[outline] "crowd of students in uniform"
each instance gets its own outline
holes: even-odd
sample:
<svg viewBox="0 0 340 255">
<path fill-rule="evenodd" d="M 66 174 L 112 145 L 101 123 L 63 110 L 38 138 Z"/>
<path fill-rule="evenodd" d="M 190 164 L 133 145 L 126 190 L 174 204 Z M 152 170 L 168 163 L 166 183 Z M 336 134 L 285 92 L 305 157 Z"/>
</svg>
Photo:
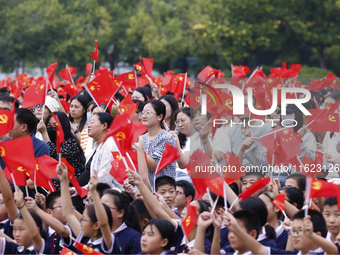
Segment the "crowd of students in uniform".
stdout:
<svg viewBox="0 0 340 255">
<path fill-rule="evenodd" d="M 58 177 L 52 180 L 57 192 L 46 192 L 39 187 L 36 193 L 33 181 L 28 180 L 29 194 L 21 187 L 17 187 L 8 181 L 1 169 L 0 174 L 0 229 L 0 254 L 59 254 L 64 247 L 76 253 L 82 253 L 76 246 L 77 241 L 105 254 L 174 254 L 178 253 L 205 254 L 338 254 L 340 218 L 336 197 L 315 198 L 305 218 L 304 201 L 306 177 L 292 171 L 273 176 L 270 183 L 247 199 L 234 203 L 237 196 L 264 175 L 258 166 L 267 164 L 266 150 L 256 139 L 273 129 L 267 125 L 261 128 L 238 125 L 221 125 L 213 137 L 210 122 L 211 114 L 202 115 L 200 107 L 193 109 L 171 95 L 160 96 L 159 91 L 153 85 L 135 89 L 131 96 L 138 108 L 132 120 L 142 122 L 148 129 L 131 148 L 138 153 L 138 171 L 126 170 L 128 178 L 122 185 L 109 173 L 114 159 L 112 153 L 119 150 L 113 138 L 104 139 L 119 110 L 115 104 L 110 110 L 106 105 L 96 105 L 84 90 L 72 98 L 61 98 L 55 90 L 49 91 L 44 105 L 38 105 L 31 109 L 20 108 L 18 101 L 11 97 L 6 89 L 0 91 L 0 110 L 10 110 L 16 104 L 14 127 L 8 135 L 0 137 L 1 141 L 31 135 L 36 158 L 46 154 L 58 160 L 59 156 L 56 150 L 56 122 L 51 113 L 58 117 L 64 132 L 65 140 L 61 147 L 61 154 L 75 169 L 75 175 L 80 185 L 88 189 L 87 198 L 81 198 L 69 183 L 67 168 L 64 163 L 59 163 L 56 170 Z M 227 187 L 227 206 L 221 197 L 209 191 L 198 199 L 191 177 L 186 170 L 191 154 L 198 148 L 214 159 L 213 164 L 224 164 L 223 156 L 228 152 L 238 155 L 241 164 L 253 166 L 258 170 L 247 174 Z M 323 151 L 325 164 L 339 164 L 340 143 L 337 138 L 339 134 L 328 132 L 311 132 L 306 126 L 306 118 L 292 106 L 287 109 L 289 116 L 297 121 L 298 126 L 293 129 L 302 138 L 300 158 L 306 156 L 313 160 L 317 150 Z M 178 159 L 165 167 L 155 178 L 155 171 L 164 151 L 166 142 L 176 147 L 180 155 Z M 198 215 L 197 221 L 189 235 L 185 235 L 183 229 L 187 212 L 188 199 Z M 307 109 L 340 101 L 339 94 L 326 91 L 323 99 L 304 104 Z M 287 218 L 272 202 L 279 193 L 284 193 L 286 197 L 285 208 Z M 69 100 L 71 109 L 65 109 L 59 100 Z M 269 118 L 278 119 L 279 107 Z M 241 122 L 250 116 L 243 115 L 234 120 Z M 338 177 L 326 172 L 322 177 Z M 5 163 L 0 158 L 1 168 L 5 169 Z M 224 210 L 232 204 L 232 210 Z M 230 120 L 232 116 L 222 116 Z M 122 99 L 117 93 L 117 100 Z"/>
</svg>

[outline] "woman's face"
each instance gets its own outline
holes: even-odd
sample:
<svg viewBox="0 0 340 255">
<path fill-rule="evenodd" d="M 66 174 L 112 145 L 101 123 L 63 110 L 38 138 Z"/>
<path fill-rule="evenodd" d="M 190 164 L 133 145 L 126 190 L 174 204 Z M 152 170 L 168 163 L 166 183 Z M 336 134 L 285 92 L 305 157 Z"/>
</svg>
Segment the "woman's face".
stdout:
<svg viewBox="0 0 340 255">
<path fill-rule="evenodd" d="M 152 254 L 159 254 L 163 251 L 165 246 L 167 245 L 168 241 L 167 239 L 163 239 L 160 233 L 155 225 L 147 225 L 143 231 L 141 238 L 141 249 L 143 253 Z"/>
<path fill-rule="evenodd" d="M 17 219 L 14 220 L 13 229 L 13 237 L 19 246 L 23 246 L 26 248 L 32 245 L 33 243 L 33 242 L 29 235 L 26 225 L 22 219 L 17 218 Z"/>
<path fill-rule="evenodd" d="M 189 116 L 188 116 L 184 113 L 183 112 L 179 112 L 177 115 L 176 121 L 175 122 L 177 127 L 180 132 L 186 136 L 190 135 L 191 122 Z"/>
<path fill-rule="evenodd" d="M 107 128 L 105 125 L 100 122 L 98 115 L 92 115 L 90 121 L 88 125 L 88 135 L 94 139 L 96 140 L 103 132 L 106 132 Z"/>
<path fill-rule="evenodd" d="M 194 121 L 194 125 L 196 129 L 196 130 L 200 131 L 206 124 L 208 121 L 208 119 L 206 115 L 202 115 L 200 112 L 196 112 L 195 114 Z"/>
<path fill-rule="evenodd" d="M 77 119 L 81 119 L 86 111 L 79 101 L 77 99 L 73 99 L 70 105 L 70 114 L 72 118 Z"/>
<path fill-rule="evenodd" d="M 329 97 L 327 97 L 324 101 L 323 106 L 326 108 L 328 105 L 336 102 L 333 98 Z"/>
<path fill-rule="evenodd" d="M 115 205 L 113 195 L 109 194 L 104 194 L 101 198 L 101 202 L 109 207 L 111 211 L 113 222 L 114 223 L 118 221 L 122 221 L 123 215 L 124 217 L 124 212 L 121 211 L 123 210 L 118 210 L 117 206 Z"/>
<path fill-rule="evenodd" d="M 171 106 L 168 101 L 167 101 L 163 99 L 161 100 L 160 100 L 166 107 L 166 111 L 165 120 L 167 120 L 171 118 L 173 113 Z"/>
<path fill-rule="evenodd" d="M 131 100 L 139 100 L 144 102 L 145 100 L 143 94 L 135 90 L 132 94 L 131 96 Z"/>
<path fill-rule="evenodd" d="M 159 126 L 160 124 L 161 118 L 163 116 L 157 116 L 156 112 L 153 107 L 151 103 L 144 105 L 144 107 L 141 115 L 142 119 L 142 123 L 148 128 L 148 127 Z"/>
</svg>

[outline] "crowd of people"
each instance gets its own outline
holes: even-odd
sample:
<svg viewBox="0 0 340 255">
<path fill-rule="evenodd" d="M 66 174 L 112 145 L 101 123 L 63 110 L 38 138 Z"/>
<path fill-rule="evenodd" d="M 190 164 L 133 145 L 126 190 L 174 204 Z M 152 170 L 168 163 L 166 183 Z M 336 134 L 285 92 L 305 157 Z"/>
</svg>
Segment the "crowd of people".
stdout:
<svg viewBox="0 0 340 255">
<path fill-rule="evenodd" d="M 10 111 L 15 105 L 14 126 L 9 133 L 1 137 L 1 142 L 28 136 L 32 137 L 35 158 L 47 155 L 59 161 L 56 170 L 58 177 L 51 179 L 56 191 L 48 192 L 35 184 L 33 180 L 27 179 L 27 188 L 17 186 L 8 180 L 4 172 L 6 165 L 1 156 L 0 187 L 0 254 L 55 254 L 71 252 L 82 254 L 97 252 L 105 254 L 175 254 L 179 253 L 202 254 L 339 254 L 340 228 L 340 214 L 337 197 L 319 197 L 311 199 L 311 205 L 305 204 L 306 188 L 306 176 L 292 167 L 288 171 L 272 173 L 262 171 L 261 166 L 268 166 L 267 148 L 257 140 L 272 131 L 274 127 L 266 124 L 260 127 L 255 125 L 249 126 L 249 114 L 238 116 L 224 115 L 219 117 L 228 121 L 213 131 L 211 123 L 212 113 L 202 114 L 201 106 L 192 108 L 183 99 L 174 97 L 172 92 L 162 96 L 153 84 L 133 90 L 129 95 L 137 107 L 131 121 L 140 121 L 148 130 L 136 140 L 131 149 L 137 152 L 138 162 L 137 171 L 126 169 L 127 178 L 122 184 L 111 172 L 114 155 L 119 149 L 114 138 L 108 135 L 115 119 L 121 113 L 116 105 L 97 105 L 85 89 L 73 97 L 54 89 L 49 90 L 44 103 L 29 109 L 22 108 L 20 101 L 12 97 L 6 88 L 0 89 L 0 110 Z M 301 139 L 298 157 L 301 161 L 307 156 L 313 162 L 317 151 L 323 153 L 323 168 L 317 177 L 321 179 L 339 178 L 338 172 L 326 171 L 340 162 L 340 132 L 319 132 L 308 130 L 307 119 L 296 106 L 288 105 L 286 115 L 297 123 L 293 130 Z M 225 197 L 208 190 L 203 194 L 197 185 L 204 185 L 196 179 L 209 176 L 193 173 L 195 166 L 187 167 L 194 152 L 199 151 L 210 157 L 212 166 L 225 165 L 228 152 L 238 157 L 239 164 L 253 170 L 248 172 L 222 189 Z M 323 90 L 303 105 L 307 109 L 325 108 L 331 103 L 340 102 L 340 93 L 332 90 Z M 167 143 L 175 147 L 181 156 L 156 174 L 158 164 L 161 160 Z M 62 156 L 75 169 L 74 176 L 82 187 L 88 190 L 87 197 L 81 197 L 69 181 L 68 167 L 59 160 Z M 253 192 L 250 198 L 238 200 L 237 196 L 248 189 L 258 180 L 265 177 L 271 177 L 269 184 Z M 276 126 L 281 126 L 280 104 L 274 113 L 263 118 L 273 120 Z M 61 146 L 61 156 L 58 152 L 57 119 L 62 127 L 64 140 Z M 285 195 L 284 210 L 272 203 L 280 193 Z M 118 104 L 123 98 L 118 92 L 115 97 Z M 69 102 L 69 110 L 61 101 Z M 230 120 L 240 124 L 232 126 Z M 185 231 L 191 223 L 190 232 Z"/>
</svg>

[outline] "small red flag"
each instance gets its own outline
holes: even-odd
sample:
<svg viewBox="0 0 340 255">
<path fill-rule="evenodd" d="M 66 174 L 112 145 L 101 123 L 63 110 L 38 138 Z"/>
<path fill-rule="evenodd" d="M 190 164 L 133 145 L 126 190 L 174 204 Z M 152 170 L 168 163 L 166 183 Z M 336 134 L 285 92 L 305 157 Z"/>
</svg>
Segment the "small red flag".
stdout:
<svg viewBox="0 0 340 255">
<path fill-rule="evenodd" d="M 244 201 L 257 191 L 264 187 L 270 182 L 270 178 L 260 178 L 248 188 L 245 191 L 238 195 L 238 197 Z"/>
<path fill-rule="evenodd" d="M 60 161 L 64 163 L 64 165 L 65 163 L 68 169 L 68 179 L 74 187 L 80 196 L 80 197 L 84 197 L 86 196 L 88 192 L 87 189 L 83 188 L 80 186 L 78 181 L 75 177 L 74 174 L 75 170 L 73 166 L 69 164 L 67 160 L 63 157 L 60 159 L 62 160 Z"/>
<path fill-rule="evenodd" d="M 187 84 L 187 73 L 180 73 L 182 74 L 173 75 L 169 77 L 164 78 L 163 81 L 163 87 L 168 90 L 174 93 L 183 93 L 185 88 Z"/>
<path fill-rule="evenodd" d="M 11 111 L 5 110 L 0 110 L 0 136 L 2 136 L 8 133 L 13 129 L 14 123 L 15 108 L 13 103 Z"/>
<path fill-rule="evenodd" d="M 51 113 L 51 114 L 56 121 L 56 148 L 57 146 L 56 150 L 59 155 L 61 152 L 61 145 L 64 141 L 64 134 L 63 129 L 59 120 L 57 116 L 53 113 Z"/>
<path fill-rule="evenodd" d="M 75 242 L 75 246 L 77 250 L 78 250 L 84 254 L 101 254 L 103 255 L 103 253 L 101 253 L 86 245 L 76 241 L 73 242 Z"/>
<path fill-rule="evenodd" d="M 166 143 L 166 146 L 162 154 L 162 156 L 158 164 L 155 172 L 155 176 L 158 174 L 167 166 L 178 159 L 180 156 L 180 155 L 176 147 L 168 143 Z"/>
<path fill-rule="evenodd" d="M 190 199 L 188 199 L 186 208 L 187 208 L 186 218 L 182 221 L 182 226 L 186 235 L 188 238 L 192 230 L 196 224 L 197 218 L 197 209 L 196 207 L 191 205 L 190 203 Z"/>
<path fill-rule="evenodd" d="M 137 80 L 136 76 L 135 71 L 130 71 L 132 72 L 127 72 L 119 75 L 114 78 L 122 82 L 122 86 L 128 87 L 129 89 L 127 90 L 134 90 L 136 88 L 137 84 L 136 85 Z"/>
<path fill-rule="evenodd" d="M 281 212 L 284 212 L 285 210 L 285 193 L 279 193 L 276 197 L 272 202 Z"/>
<path fill-rule="evenodd" d="M 214 179 L 210 179 L 209 186 L 208 184 L 209 190 L 210 191 L 214 193 L 214 194 L 219 195 L 222 197 L 224 197 L 224 185 L 225 181 L 227 186 L 228 185 L 232 183 L 237 180 L 239 179 L 237 178 L 230 178 L 226 179 L 220 178 L 216 178 Z"/>
<path fill-rule="evenodd" d="M 131 100 L 131 96 L 129 93 L 122 101 L 119 105 L 119 107 L 118 107 L 121 111 L 122 113 L 127 115 L 130 121 L 131 121 L 138 108 L 138 105 Z"/>
<path fill-rule="evenodd" d="M 250 71 L 249 67 L 245 66 L 241 65 L 243 66 L 232 65 L 232 70 L 233 68 L 232 72 L 233 70 L 232 78 L 245 78 L 247 73 L 250 73 Z"/>
<path fill-rule="evenodd" d="M 72 77 L 76 75 L 78 73 L 76 72 L 77 68 L 76 67 L 68 66 L 67 67 L 67 68 L 61 70 L 58 75 L 63 79 L 68 81 L 72 83 L 73 83 L 73 81 Z"/>
<path fill-rule="evenodd" d="M 98 105 L 102 103 L 107 104 L 108 104 L 111 98 L 119 89 L 119 82 L 112 77 L 113 76 L 109 72 L 105 72 L 100 74 L 93 80 L 85 86 L 86 89 L 97 103 Z"/>
<path fill-rule="evenodd" d="M 86 64 L 85 73 L 89 75 L 92 71 L 92 63 L 88 63 Z"/>
<path fill-rule="evenodd" d="M 24 93 L 23 100 L 22 108 L 31 108 L 35 106 L 40 104 L 44 104 L 45 102 L 46 95 L 47 91 L 47 80 L 44 80 L 26 89 Z"/>
<path fill-rule="evenodd" d="M 14 178 L 18 186 L 19 184 L 19 180 L 17 180 L 17 176 L 21 176 L 20 179 L 24 180 L 26 185 L 26 171 L 34 171 L 35 167 L 36 167 L 35 162 L 35 157 L 32 140 L 31 136 L 26 136 L 20 138 L 8 140 L 0 143 L 0 154 L 8 169 L 11 173 L 15 174 Z M 19 158 L 18 155 L 23 155 Z"/>
<path fill-rule="evenodd" d="M 122 158 L 119 154 L 118 152 L 112 152 L 114 159 L 111 163 L 112 167 L 110 171 L 110 175 L 111 175 L 116 179 L 118 183 L 123 184 L 124 184 L 124 182 L 128 177 L 126 172 L 126 168 Z M 130 162 L 127 160 L 126 159 L 127 164 L 130 169 L 134 169 Z"/>
<path fill-rule="evenodd" d="M 146 76 L 147 74 L 150 79 L 151 79 L 152 75 L 153 61 L 154 61 L 153 58 L 146 58 L 142 57 L 142 61 L 144 68 Z"/>
<path fill-rule="evenodd" d="M 51 170 L 43 168 L 40 166 L 36 160 L 36 167 L 32 172 L 31 169 L 27 169 L 27 174 L 28 176 L 37 186 L 42 187 L 50 191 L 56 191 L 55 187 L 54 186 L 47 173 L 46 172 Z M 56 166 L 54 169 L 54 173 L 56 168 Z M 39 161 L 41 162 L 41 158 Z"/>
<path fill-rule="evenodd" d="M 320 167 L 320 171 L 323 164 L 323 153 L 319 151 L 316 151 L 315 158 L 313 161 L 308 157 L 306 155 L 303 159 L 302 162 L 305 167 L 306 168 L 302 167 L 299 169 L 301 169 L 305 172 L 302 173 L 308 177 L 312 177 L 314 178 L 317 173 L 315 172 L 317 171 L 308 171 L 310 170 L 310 166 L 315 166 L 317 170 L 319 165 Z"/>
<path fill-rule="evenodd" d="M 328 110 L 328 111 L 324 109 L 323 110 L 315 109 L 311 109 L 309 110 L 312 115 L 307 116 L 307 120 L 310 124 L 308 125 L 308 129 L 321 132 L 340 132 L 339 115 L 340 114 L 332 112 Z"/>
<path fill-rule="evenodd" d="M 78 254 L 70 250 L 64 246 L 62 250 L 60 251 L 60 255 L 76 255 Z"/>
<path fill-rule="evenodd" d="M 93 53 L 89 54 L 89 55 L 93 57 L 94 61 L 99 61 L 98 52 L 97 40 L 95 40 L 95 51 Z"/>
<path fill-rule="evenodd" d="M 39 168 L 39 169 L 43 169 L 44 173 L 44 175 L 51 179 L 52 178 L 58 178 L 58 176 L 56 172 L 56 168 L 59 162 L 55 159 L 45 154 L 35 159 L 36 160 L 36 164 L 38 164 Z"/>
<path fill-rule="evenodd" d="M 56 62 L 52 64 L 46 69 L 46 72 L 48 76 L 48 80 L 49 80 L 52 87 L 54 87 L 54 79 L 55 73 L 57 66 L 57 62 Z"/>
<path fill-rule="evenodd" d="M 82 88 L 77 89 L 77 88 L 74 84 L 70 83 L 69 83 L 65 85 L 63 89 L 66 93 L 67 93 L 72 97 L 76 96 L 79 92 L 81 89 Z"/>
</svg>

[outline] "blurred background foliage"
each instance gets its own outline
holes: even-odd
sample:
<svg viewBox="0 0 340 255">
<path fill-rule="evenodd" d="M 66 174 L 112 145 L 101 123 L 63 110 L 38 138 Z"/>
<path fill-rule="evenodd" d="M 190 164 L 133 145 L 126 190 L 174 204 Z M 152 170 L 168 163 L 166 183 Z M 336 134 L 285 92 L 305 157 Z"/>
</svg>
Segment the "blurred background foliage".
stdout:
<svg viewBox="0 0 340 255">
<path fill-rule="evenodd" d="M 21 68 L 37 66 L 43 68 L 58 60 L 58 70 L 68 64 L 84 71 L 86 63 L 93 61 L 89 55 L 94 49 L 94 40 L 98 41 L 100 63 L 106 62 L 112 70 L 120 63 L 131 65 L 139 61 L 141 57 L 154 58 L 154 69 L 162 73 L 169 69 L 179 72 L 187 72 L 193 76 L 208 65 L 230 74 L 230 64 L 248 65 L 252 69 L 262 65 L 264 71 L 268 74 L 271 67 L 281 66 L 282 62 L 304 64 L 300 77 L 324 77 L 329 69 L 338 76 L 340 69 L 340 0 L 289 0 L 283 1 L 261 0 L 105 0 L 0 0 L 0 72 L 9 72 Z"/>
</svg>

